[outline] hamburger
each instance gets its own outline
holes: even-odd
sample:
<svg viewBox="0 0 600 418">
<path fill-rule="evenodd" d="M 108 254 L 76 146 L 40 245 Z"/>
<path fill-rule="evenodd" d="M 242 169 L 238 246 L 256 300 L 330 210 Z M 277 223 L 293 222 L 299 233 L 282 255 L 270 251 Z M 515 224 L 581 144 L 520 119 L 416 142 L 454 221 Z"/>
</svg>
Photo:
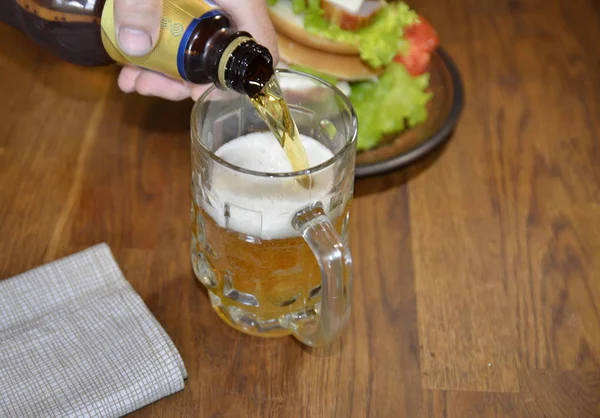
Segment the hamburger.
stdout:
<svg viewBox="0 0 600 418">
<path fill-rule="evenodd" d="M 313 74 L 335 85 L 348 96 L 356 110 L 359 122 L 358 150 L 367 150 L 380 144 L 386 137 L 425 122 L 428 116 L 427 105 L 433 96 L 429 89 L 429 76 L 428 69 L 431 55 L 439 44 L 437 32 L 424 18 L 402 1 L 366 0 L 267 0 L 270 17 L 277 33 L 281 66 Z"/>
</svg>

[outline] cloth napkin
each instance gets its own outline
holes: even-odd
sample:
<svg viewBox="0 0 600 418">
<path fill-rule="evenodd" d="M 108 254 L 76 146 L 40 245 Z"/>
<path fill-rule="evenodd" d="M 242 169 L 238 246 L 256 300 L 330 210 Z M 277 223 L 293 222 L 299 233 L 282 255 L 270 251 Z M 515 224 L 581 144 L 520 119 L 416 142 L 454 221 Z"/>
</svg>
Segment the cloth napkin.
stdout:
<svg viewBox="0 0 600 418">
<path fill-rule="evenodd" d="M 187 374 L 182 359 L 173 343 L 139 296 L 125 279 L 108 246 L 103 243 L 11 278 L 0 281 L 0 417 L 100 417 L 104 418 L 122 416 L 183 389 Z"/>
</svg>

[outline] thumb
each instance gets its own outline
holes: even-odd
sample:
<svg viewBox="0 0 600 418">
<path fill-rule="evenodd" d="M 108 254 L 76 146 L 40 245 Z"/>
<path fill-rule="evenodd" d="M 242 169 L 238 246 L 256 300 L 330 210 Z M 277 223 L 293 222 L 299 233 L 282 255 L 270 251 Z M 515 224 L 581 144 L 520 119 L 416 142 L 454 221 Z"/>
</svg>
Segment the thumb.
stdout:
<svg viewBox="0 0 600 418">
<path fill-rule="evenodd" d="M 114 11 L 114 17 L 118 40 L 120 48 L 127 54 L 133 56 L 141 56 L 146 54 L 152 50 L 156 44 L 159 34 L 163 4 L 163 0 L 115 0 Z"/>
</svg>

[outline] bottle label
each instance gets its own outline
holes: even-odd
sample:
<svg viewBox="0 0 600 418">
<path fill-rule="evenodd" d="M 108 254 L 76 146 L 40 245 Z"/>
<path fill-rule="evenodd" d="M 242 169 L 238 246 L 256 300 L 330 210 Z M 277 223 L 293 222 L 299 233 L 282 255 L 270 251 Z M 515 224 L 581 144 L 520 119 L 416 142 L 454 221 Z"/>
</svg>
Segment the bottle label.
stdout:
<svg viewBox="0 0 600 418">
<path fill-rule="evenodd" d="M 106 0 L 101 19 L 101 31 L 102 41 L 107 52 L 115 61 L 124 64 L 130 64 L 163 73 L 174 78 L 185 79 L 183 71 L 183 49 L 187 43 L 192 32 L 205 16 L 212 15 L 218 8 L 212 1 L 186 0 L 164 0 L 161 26 L 158 39 L 155 48 L 145 56 L 135 57 L 125 54 L 119 47 L 114 19 L 114 0 Z"/>
</svg>

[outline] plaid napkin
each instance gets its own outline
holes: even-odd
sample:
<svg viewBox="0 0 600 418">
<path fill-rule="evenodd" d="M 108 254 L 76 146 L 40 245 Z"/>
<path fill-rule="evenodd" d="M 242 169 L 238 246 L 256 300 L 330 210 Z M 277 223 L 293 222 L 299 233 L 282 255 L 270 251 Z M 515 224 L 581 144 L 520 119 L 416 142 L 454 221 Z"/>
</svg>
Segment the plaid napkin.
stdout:
<svg viewBox="0 0 600 418">
<path fill-rule="evenodd" d="M 171 340 L 124 277 L 106 244 L 101 244 L 0 282 L 0 417 L 120 417 L 183 389 L 187 375 L 182 359 Z"/>
</svg>

